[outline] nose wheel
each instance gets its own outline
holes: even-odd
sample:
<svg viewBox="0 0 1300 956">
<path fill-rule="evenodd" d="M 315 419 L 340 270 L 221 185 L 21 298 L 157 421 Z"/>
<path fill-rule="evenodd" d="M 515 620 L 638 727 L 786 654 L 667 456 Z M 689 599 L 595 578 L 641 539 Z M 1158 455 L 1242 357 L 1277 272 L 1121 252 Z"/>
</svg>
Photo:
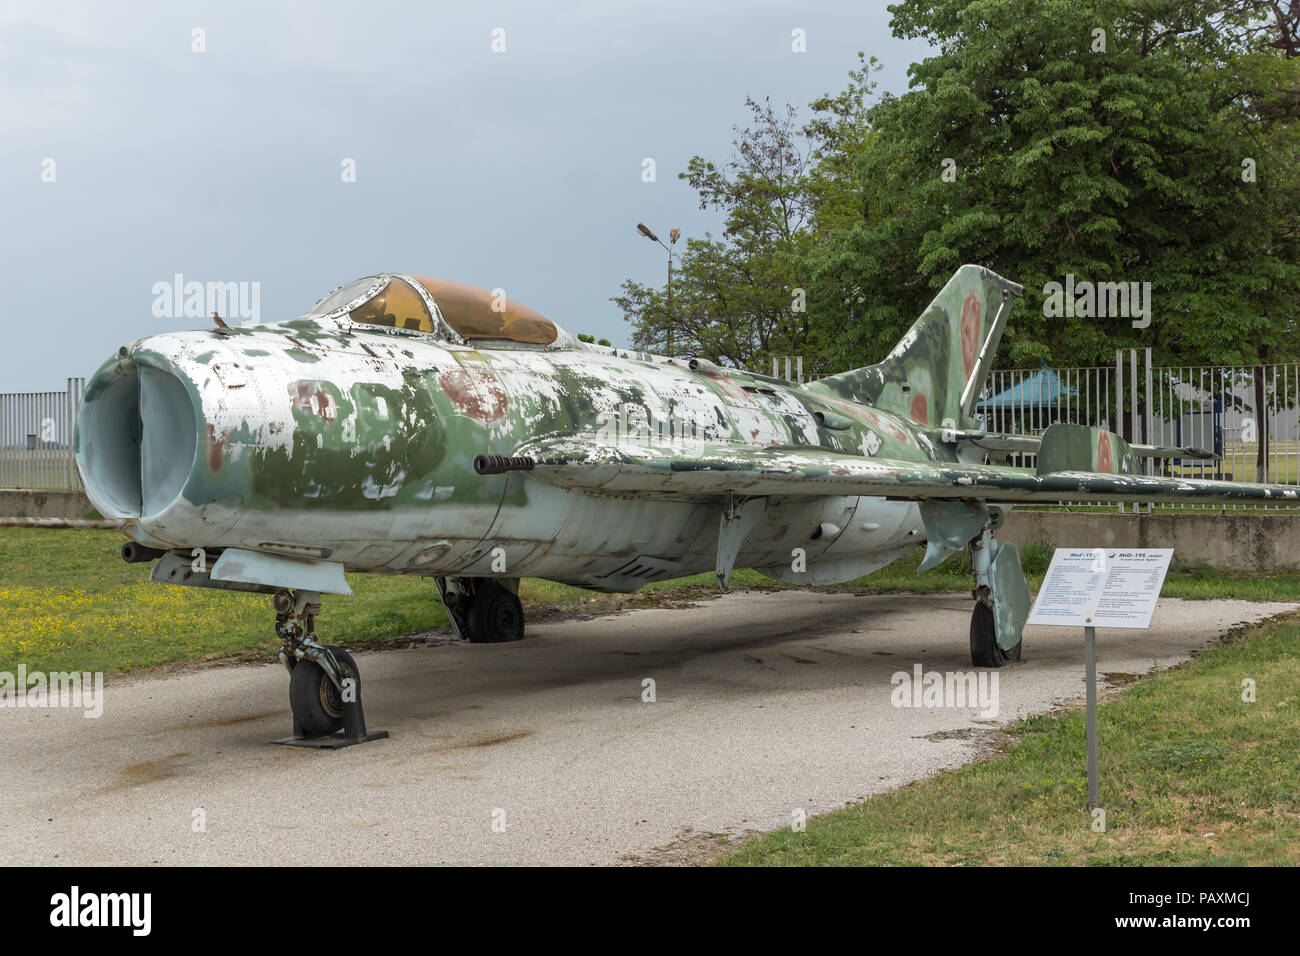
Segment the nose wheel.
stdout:
<svg viewBox="0 0 1300 956">
<path fill-rule="evenodd" d="M 295 724 L 295 733 L 305 737 L 323 737 L 332 735 L 343 728 L 345 716 L 343 694 L 324 667 L 313 660 L 301 660 L 292 669 L 290 683 L 290 701 Z M 358 674 L 353 657 L 340 648 L 330 647 L 329 651 L 333 654 L 342 681 L 345 685 L 349 678 L 355 681 Z"/>
<path fill-rule="evenodd" d="M 293 736 L 275 741 L 280 744 L 321 749 L 337 749 L 389 737 L 386 731 L 367 732 L 361 700 L 361 680 L 358 666 L 350 654 L 341 648 L 319 644 L 314 633 L 314 620 L 320 609 L 320 594 L 301 590 L 295 593 L 280 590 L 273 598 L 277 614 L 276 632 L 283 642 L 279 657 L 290 673 L 290 705 L 293 717 Z"/>
</svg>

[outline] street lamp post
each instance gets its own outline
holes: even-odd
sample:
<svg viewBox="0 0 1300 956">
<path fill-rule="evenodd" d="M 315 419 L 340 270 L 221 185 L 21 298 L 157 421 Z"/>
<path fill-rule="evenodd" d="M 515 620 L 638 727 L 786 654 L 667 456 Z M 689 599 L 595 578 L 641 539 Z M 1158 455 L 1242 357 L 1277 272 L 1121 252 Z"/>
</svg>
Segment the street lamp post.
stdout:
<svg viewBox="0 0 1300 956">
<path fill-rule="evenodd" d="M 664 248 L 668 254 L 667 269 L 667 342 L 666 349 L 668 357 L 672 357 L 673 351 L 672 345 L 673 327 L 672 291 L 671 287 L 673 247 L 680 236 L 680 230 L 675 227 L 671 230 L 669 244 L 665 245 L 653 231 L 643 223 L 637 223 L 637 229 L 642 235 L 656 242 Z"/>
</svg>

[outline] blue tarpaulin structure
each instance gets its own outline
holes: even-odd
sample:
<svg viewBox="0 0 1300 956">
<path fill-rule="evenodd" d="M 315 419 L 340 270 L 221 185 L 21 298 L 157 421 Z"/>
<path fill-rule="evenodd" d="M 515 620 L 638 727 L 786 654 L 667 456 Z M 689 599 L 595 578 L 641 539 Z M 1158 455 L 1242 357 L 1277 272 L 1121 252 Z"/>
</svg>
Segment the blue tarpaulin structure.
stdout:
<svg viewBox="0 0 1300 956">
<path fill-rule="evenodd" d="M 1076 397 L 1077 390 L 1068 386 L 1063 386 L 1057 373 L 1050 369 L 1045 368 L 1030 374 L 1011 387 L 976 404 L 976 410 L 981 413 L 998 412 L 1009 413 L 1033 409 L 1054 409 L 1063 403 L 1063 399 Z"/>
</svg>

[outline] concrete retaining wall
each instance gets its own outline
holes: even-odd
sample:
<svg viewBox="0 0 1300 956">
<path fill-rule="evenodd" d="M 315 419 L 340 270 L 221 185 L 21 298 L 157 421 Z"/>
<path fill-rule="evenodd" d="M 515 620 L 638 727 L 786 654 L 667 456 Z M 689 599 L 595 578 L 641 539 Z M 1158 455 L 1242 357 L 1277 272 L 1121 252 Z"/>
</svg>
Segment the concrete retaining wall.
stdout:
<svg viewBox="0 0 1300 956">
<path fill-rule="evenodd" d="M 1261 514 L 1161 514 L 1073 513 L 1013 510 L 997 537 L 1024 545 L 1045 539 L 1055 547 L 1119 547 L 1174 548 L 1173 564 L 1177 567 L 1208 567 L 1227 570 L 1262 571 L 1300 570 L 1300 516 Z"/>
<path fill-rule="evenodd" d="M 0 489 L 0 517 L 81 518 L 100 517 L 83 492 L 36 490 L 12 490 Z"/>
</svg>

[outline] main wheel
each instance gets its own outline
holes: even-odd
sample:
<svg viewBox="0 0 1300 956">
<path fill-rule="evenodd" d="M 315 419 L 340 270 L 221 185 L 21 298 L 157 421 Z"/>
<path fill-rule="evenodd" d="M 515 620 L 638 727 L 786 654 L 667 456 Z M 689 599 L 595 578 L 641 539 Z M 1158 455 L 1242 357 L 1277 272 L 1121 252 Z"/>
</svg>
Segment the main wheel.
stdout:
<svg viewBox="0 0 1300 956">
<path fill-rule="evenodd" d="M 330 736 L 342 728 L 344 722 L 342 694 L 319 664 L 309 659 L 301 659 L 293 667 L 290 684 L 290 706 L 296 722 L 305 737 L 319 737 Z M 344 676 L 357 680 L 358 670 L 354 660 L 346 651 L 332 647 L 335 659 Z"/>
<path fill-rule="evenodd" d="M 485 579 L 479 582 L 468 612 L 468 640 L 473 643 L 496 643 L 521 640 L 524 635 L 524 617 L 522 605 L 517 595 L 493 579 Z"/>
<path fill-rule="evenodd" d="M 1017 643 L 1010 653 L 997 644 L 993 610 L 981 602 L 977 602 L 972 613 L 970 625 L 970 644 L 972 664 L 977 667 L 1000 667 L 1020 660 L 1023 641 Z"/>
</svg>

